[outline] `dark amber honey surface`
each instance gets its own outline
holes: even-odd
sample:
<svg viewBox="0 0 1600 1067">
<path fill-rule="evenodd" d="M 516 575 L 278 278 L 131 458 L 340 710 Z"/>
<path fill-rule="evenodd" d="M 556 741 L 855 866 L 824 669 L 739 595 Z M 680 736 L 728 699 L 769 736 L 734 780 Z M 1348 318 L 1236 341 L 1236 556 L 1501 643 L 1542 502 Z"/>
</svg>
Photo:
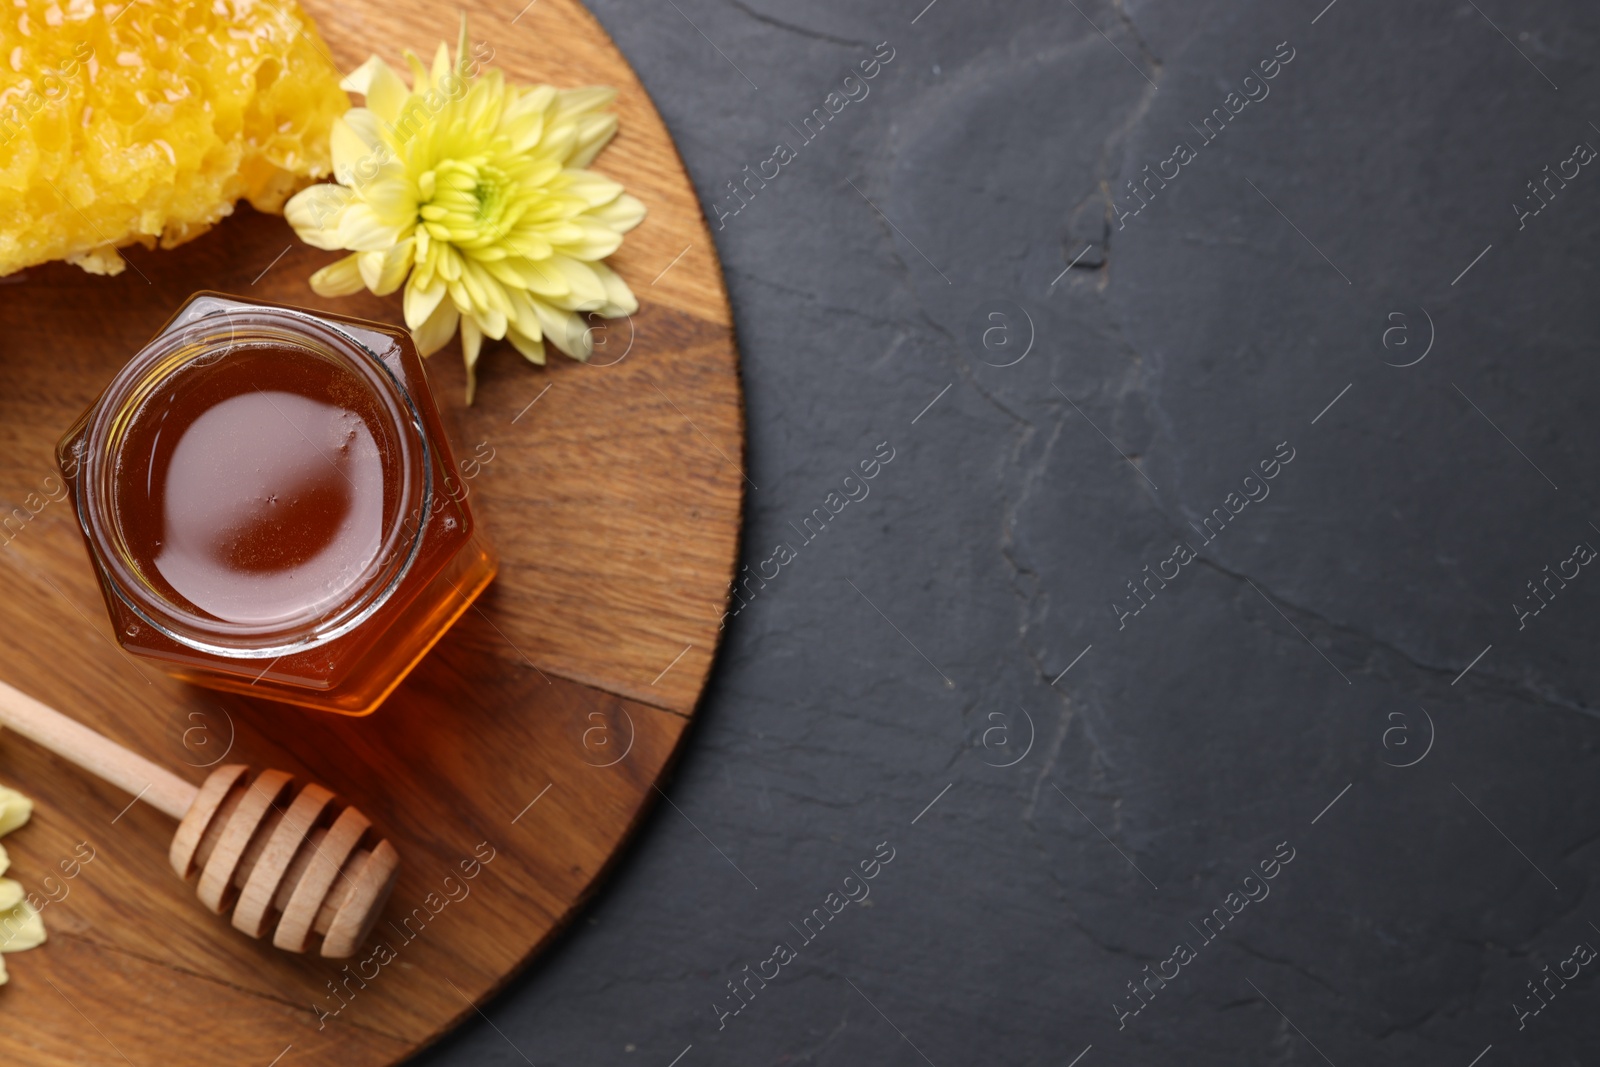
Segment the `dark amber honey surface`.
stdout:
<svg viewBox="0 0 1600 1067">
<path fill-rule="evenodd" d="M 399 479 L 395 442 L 368 387 L 347 369 L 304 348 L 264 344 L 230 352 L 224 361 L 181 373 L 144 404 L 121 447 L 116 482 L 116 512 L 129 553 L 151 581 L 171 599 L 226 622 L 274 627 L 314 617 L 350 596 L 374 568 L 383 544 L 386 512 L 394 513 Z"/>
<path fill-rule="evenodd" d="M 350 714 L 372 712 L 492 579 L 498 563 L 462 496 L 450 492 L 455 464 L 415 348 L 403 329 L 212 294 L 198 294 L 129 362 L 59 443 L 58 454 L 120 644 L 196 684 Z"/>
</svg>

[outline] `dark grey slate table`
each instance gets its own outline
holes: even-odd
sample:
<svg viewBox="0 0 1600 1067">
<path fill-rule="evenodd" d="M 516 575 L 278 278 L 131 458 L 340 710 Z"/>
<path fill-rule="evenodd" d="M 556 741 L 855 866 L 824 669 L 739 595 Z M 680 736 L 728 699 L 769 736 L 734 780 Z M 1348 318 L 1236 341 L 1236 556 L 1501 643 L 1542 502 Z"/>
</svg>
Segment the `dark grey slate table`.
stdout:
<svg viewBox="0 0 1600 1067">
<path fill-rule="evenodd" d="M 1546 0 L 1045 3 L 601 0 L 595 6 L 665 113 L 712 219 L 737 313 L 749 405 L 751 494 L 743 561 L 767 577 L 730 625 L 715 679 L 678 775 L 605 893 L 554 950 L 421 1063 L 697 1066 L 708 1064 L 1580 1064 L 1600 1042 L 1597 757 L 1600 697 L 1596 369 L 1600 8 Z"/>
</svg>

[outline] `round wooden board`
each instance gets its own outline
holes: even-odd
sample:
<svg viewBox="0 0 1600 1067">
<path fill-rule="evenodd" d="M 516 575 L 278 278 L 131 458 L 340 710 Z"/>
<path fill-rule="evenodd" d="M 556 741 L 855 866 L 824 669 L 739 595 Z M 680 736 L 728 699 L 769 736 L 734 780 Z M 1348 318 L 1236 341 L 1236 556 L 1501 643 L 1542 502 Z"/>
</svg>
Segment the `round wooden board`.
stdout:
<svg viewBox="0 0 1600 1067">
<path fill-rule="evenodd" d="M 6 838 L 12 876 L 46 899 L 47 944 L 7 958 L 12 981 L 0 991 L 0 1061 L 39 1067 L 144 1064 L 368 1065 L 393 1063 L 436 1038 L 527 962 L 576 911 L 638 823 L 685 732 L 710 668 L 736 556 L 743 485 L 743 413 L 730 315 L 716 254 L 692 188 L 661 119 L 608 35 L 575 0 L 499 0 L 468 6 L 471 38 L 493 44 L 494 64 L 515 80 L 618 87 L 621 133 L 596 164 L 645 201 L 651 213 L 611 261 L 640 297 L 641 311 L 606 331 L 591 367 L 555 355 L 541 371 L 501 344 L 484 352 L 476 406 L 464 407 L 459 350 L 454 344 L 428 361 L 431 379 L 459 457 L 489 457 L 468 481 L 473 503 L 504 557 L 499 579 L 388 702 L 368 719 L 351 719 L 213 694 L 174 683 L 116 648 L 69 505 L 48 499 L 54 440 L 191 291 L 214 289 L 398 323 L 399 297 L 320 300 L 304 280 L 335 255 L 301 246 L 283 221 L 244 208 L 206 236 L 172 252 L 129 251 L 132 269 L 111 280 L 53 264 L 0 283 L 0 516 L 37 514 L 0 535 L 0 677 L 198 782 L 220 758 L 302 774 L 355 802 L 402 852 L 403 873 L 368 947 L 348 962 L 296 957 L 247 938 L 204 910 L 166 865 L 172 821 L 14 736 L 0 734 L 0 778 L 36 799 L 32 824 Z M 407 46 L 424 54 L 456 34 L 456 9 L 414 0 L 309 0 L 336 64 L 347 71 L 374 49 L 395 64 Z M 95 858 L 73 867 L 74 848 Z"/>
</svg>

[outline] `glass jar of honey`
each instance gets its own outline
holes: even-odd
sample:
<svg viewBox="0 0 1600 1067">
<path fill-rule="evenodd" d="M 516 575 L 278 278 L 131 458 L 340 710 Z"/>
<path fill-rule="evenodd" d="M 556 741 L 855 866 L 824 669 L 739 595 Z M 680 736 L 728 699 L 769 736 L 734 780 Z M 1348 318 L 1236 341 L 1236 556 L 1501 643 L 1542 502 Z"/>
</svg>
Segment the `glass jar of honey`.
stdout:
<svg viewBox="0 0 1600 1067">
<path fill-rule="evenodd" d="M 416 349 L 406 331 L 375 323 L 202 292 L 191 299 L 119 373 L 59 442 L 57 453 L 120 645 L 194 684 L 358 716 L 373 711 L 493 579 L 498 561 L 469 509 Z"/>
</svg>

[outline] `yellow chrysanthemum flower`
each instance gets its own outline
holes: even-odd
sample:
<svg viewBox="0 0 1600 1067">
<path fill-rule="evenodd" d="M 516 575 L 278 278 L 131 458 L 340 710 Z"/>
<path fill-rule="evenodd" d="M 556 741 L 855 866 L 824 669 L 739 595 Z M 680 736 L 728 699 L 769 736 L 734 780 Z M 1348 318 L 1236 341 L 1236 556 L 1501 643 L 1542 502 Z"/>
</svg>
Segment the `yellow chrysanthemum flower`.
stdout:
<svg viewBox="0 0 1600 1067">
<path fill-rule="evenodd" d="M 631 314 L 639 305 L 627 285 L 603 262 L 645 215 L 644 206 L 617 183 L 584 169 L 617 132 L 616 116 L 603 111 L 616 96 L 611 89 L 508 85 L 499 70 L 479 71 L 493 51 L 482 44 L 469 57 L 464 20 L 454 66 L 441 42 L 430 71 L 409 51 L 412 86 L 374 55 L 341 83 L 346 90 L 364 95 L 367 107 L 353 108 L 334 124 L 331 139 L 335 184 L 314 185 L 291 198 L 284 213 L 301 239 L 314 246 L 354 253 L 313 274 L 310 285 L 321 295 L 345 295 L 366 287 L 379 296 L 394 292 L 405 281 L 404 318 L 424 356 L 445 346 L 459 325 L 471 403 L 482 338 L 507 339 L 531 362 L 544 363 L 546 342 L 582 361 L 593 352 L 587 313 L 611 318 Z"/>
</svg>

